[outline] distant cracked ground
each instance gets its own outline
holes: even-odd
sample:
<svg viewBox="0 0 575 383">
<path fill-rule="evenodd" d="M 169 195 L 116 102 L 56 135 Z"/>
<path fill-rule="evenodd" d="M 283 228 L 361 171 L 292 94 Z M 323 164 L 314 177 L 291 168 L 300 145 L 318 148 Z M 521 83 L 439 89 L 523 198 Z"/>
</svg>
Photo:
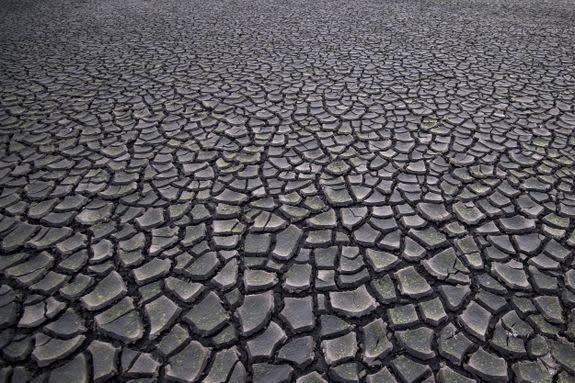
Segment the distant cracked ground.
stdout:
<svg viewBox="0 0 575 383">
<path fill-rule="evenodd" d="M 298 382 L 441 382 L 575 382 L 575 3 L 568 1 L 288 1 L 0 0 L 0 382 Z"/>
</svg>

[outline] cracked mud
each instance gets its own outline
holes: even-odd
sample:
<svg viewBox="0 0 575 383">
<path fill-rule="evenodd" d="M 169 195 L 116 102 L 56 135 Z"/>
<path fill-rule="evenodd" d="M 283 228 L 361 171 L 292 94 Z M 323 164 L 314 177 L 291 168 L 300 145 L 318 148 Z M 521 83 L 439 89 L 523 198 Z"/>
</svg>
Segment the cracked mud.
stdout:
<svg viewBox="0 0 575 383">
<path fill-rule="evenodd" d="M 0 17 L 0 382 L 360 382 L 539 382 L 575 383 L 575 4 L 571 1 L 444 1 L 290 0 L 286 1 L 68 0 L 1 0 Z"/>
</svg>

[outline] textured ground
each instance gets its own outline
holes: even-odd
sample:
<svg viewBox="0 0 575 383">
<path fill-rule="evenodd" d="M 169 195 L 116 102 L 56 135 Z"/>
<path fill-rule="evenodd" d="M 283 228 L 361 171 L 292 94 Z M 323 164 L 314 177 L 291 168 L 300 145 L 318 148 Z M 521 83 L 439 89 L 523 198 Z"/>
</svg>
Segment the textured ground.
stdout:
<svg viewBox="0 0 575 383">
<path fill-rule="evenodd" d="M 575 4 L 571 1 L 421 1 L 257 0 L 253 1 L 101 0 L 0 0 L 0 382 L 176 381 L 181 382 L 444 382 L 575 382 Z"/>
</svg>

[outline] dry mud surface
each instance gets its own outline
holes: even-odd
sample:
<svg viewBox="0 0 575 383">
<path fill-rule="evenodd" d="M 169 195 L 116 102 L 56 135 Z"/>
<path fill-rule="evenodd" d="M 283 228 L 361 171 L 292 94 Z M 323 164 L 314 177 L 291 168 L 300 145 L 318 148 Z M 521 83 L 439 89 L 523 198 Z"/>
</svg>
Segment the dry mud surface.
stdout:
<svg viewBox="0 0 575 383">
<path fill-rule="evenodd" d="M 103 0 L 0 0 L 0 382 L 351 382 L 456 383 L 479 382 L 575 382 L 575 3 L 571 1 L 421 1 L 257 0 L 253 1 Z"/>
</svg>

